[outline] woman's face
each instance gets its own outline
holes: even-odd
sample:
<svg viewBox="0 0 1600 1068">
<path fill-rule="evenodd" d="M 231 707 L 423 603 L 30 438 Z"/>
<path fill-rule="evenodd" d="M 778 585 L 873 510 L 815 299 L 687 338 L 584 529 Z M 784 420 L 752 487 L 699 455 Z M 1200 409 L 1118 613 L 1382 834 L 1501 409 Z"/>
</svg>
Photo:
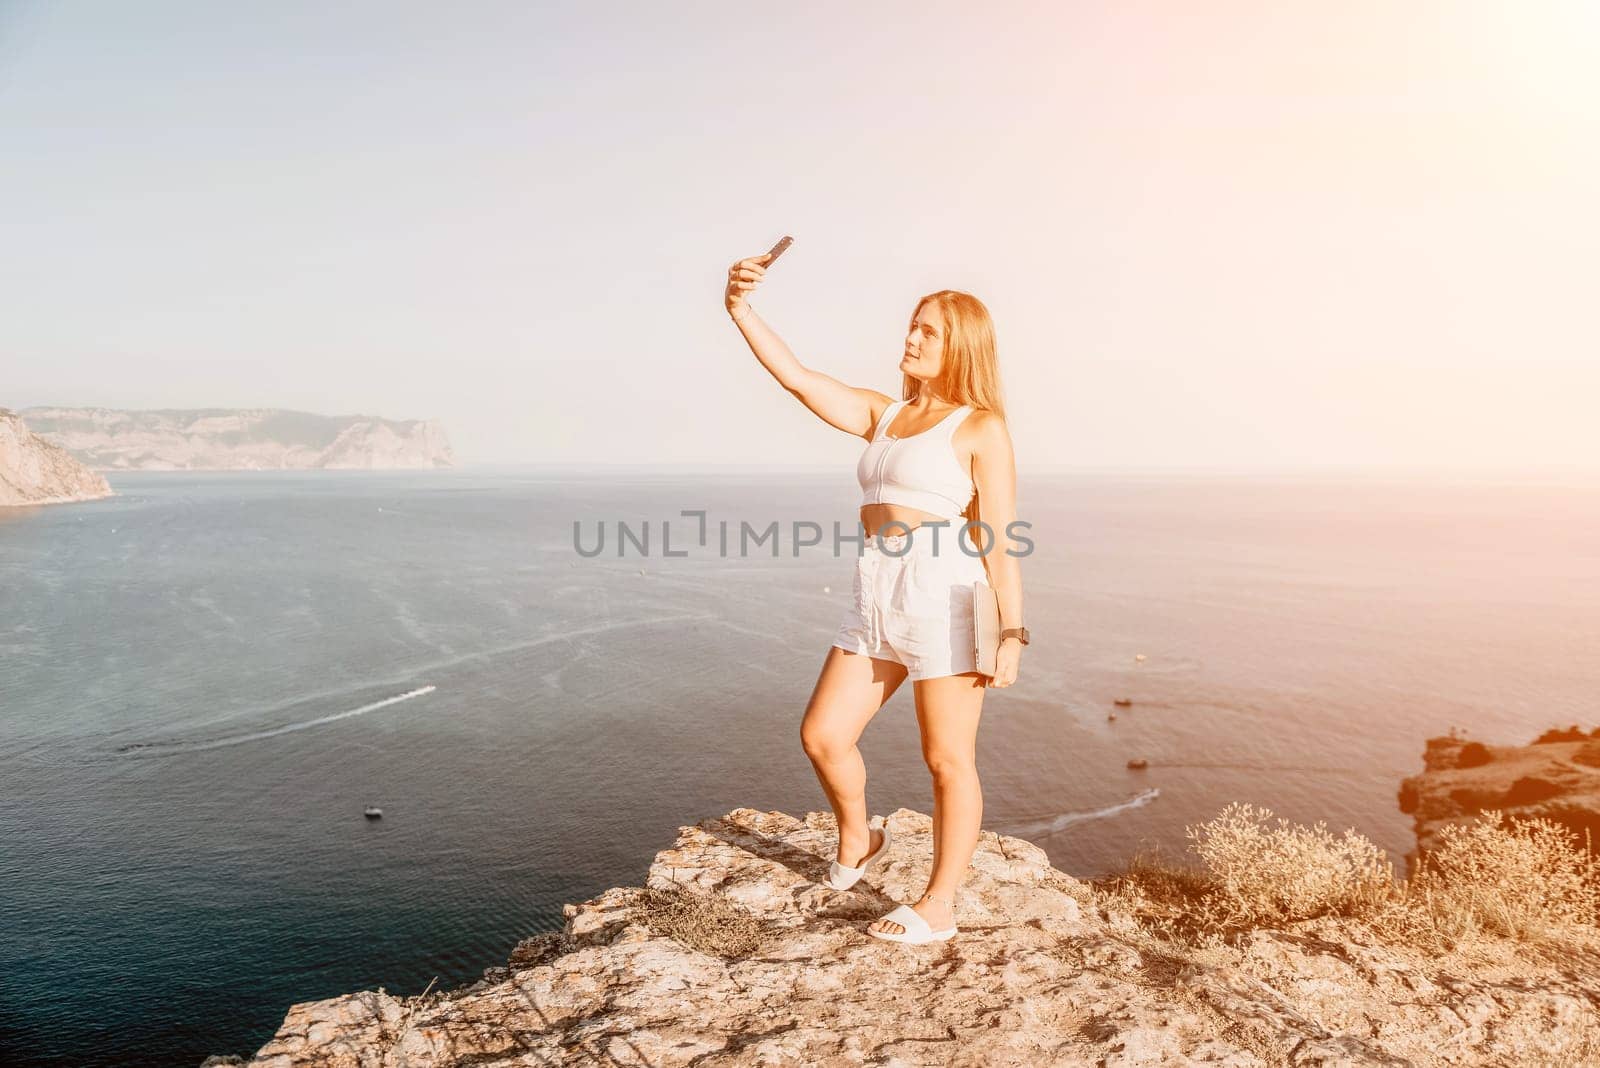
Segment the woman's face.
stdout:
<svg viewBox="0 0 1600 1068">
<path fill-rule="evenodd" d="M 945 338 L 944 322 L 939 308 L 934 302 L 926 302 L 919 308 L 910 324 L 905 344 L 905 352 L 901 364 L 901 370 L 922 381 L 931 381 L 937 378 L 941 370 Z"/>
</svg>

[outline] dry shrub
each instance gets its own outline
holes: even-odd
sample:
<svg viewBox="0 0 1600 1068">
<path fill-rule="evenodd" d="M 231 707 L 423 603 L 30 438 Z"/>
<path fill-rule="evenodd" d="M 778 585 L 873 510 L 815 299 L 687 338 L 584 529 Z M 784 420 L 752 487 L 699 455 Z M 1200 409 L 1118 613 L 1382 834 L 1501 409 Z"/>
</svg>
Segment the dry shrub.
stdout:
<svg viewBox="0 0 1600 1068">
<path fill-rule="evenodd" d="M 1438 848 L 1424 855 L 1413 879 L 1397 883 L 1384 852 L 1352 829 L 1334 837 L 1321 822 L 1309 829 L 1279 819 L 1269 827 L 1270 811 L 1235 802 L 1210 821 L 1187 830 L 1200 867 L 1179 866 L 1154 854 L 1137 854 L 1120 873 L 1094 882 L 1094 895 L 1115 930 L 1201 947 L 1218 946 L 1233 932 L 1329 915 L 1348 916 L 1366 925 L 1383 942 L 1445 952 L 1477 936 L 1568 944 L 1600 940 L 1600 861 L 1567 828 L 1543 818 L 1504 818 L 1498 810 L 1484 811 L 1473 824 L 1441 827 Z"/>
<path fill-rule="evenodd" d="M 1526 941 L 1559 940 L 1600 923 L 1600 861 L 1563 826 L 1541 817 L 1505 819 L 1500 810 L 1484 810 L 1473 823 L 1441 826 L 1438 847 L 1424 855 L 1406 890 L 1407 906 L 1437 935 L 1451 943 L 1482 934 Z"/>
<path fill-rule="evenodd" d="M 1278 819 L 1276 828 L 1267 826 L 1272 812 L 1235 801 L 1209 822 L 1187 828 L 1191 851 L 1199 856 L 1200 868 L 1178 866 L 1154 856 L 1136 855 L 1119 874 L 1097 883 L 1096 892 L 1109 914 L 1119 914 L 1164 937 L 1191 943 L 1211 943 L 1236 930 L 1262 925 L 1285 923 L 1327 914 L 1358 916 L 1373 913 L 1396 894 L 1393 867 L 1382 850 L 1352 829 L 1333 837 L 1322 822 L 1309 829 Z"/>
<path fill-rule="evenodd" d="M 1212 922 L 1218 911 L 1207 902 L 1214 892 L 1204 873 L 1181 863 L 1170 862 L 1157 851 L 1139 851 L 1117 872 L 1090 882 L 1094 906 L 1101 912 L 1108 929 L 1136 948 L 1144 958 L 1169 960 L 1179 967 L 1213 968 L 1226 966 L 1232 957 L 1226 946 L 1226 934 Z M 1081 967 L 1081 955 L 1075 958 L 1062 957 Z"/>
<path fill-rule="evenodd" d="M 759 919 L 720 897 L 697 894 L 678 887 L 668 889 L 636 888 L 634 917 L 655 933 L 672 938 L 693 950 L 727 959 L 737 959 L 750 953 L 759 945 L 768 931 Z"/>
<path fill-rule="evenodd" d="M 1113 929 L 1137 926 L 1174 940 L 1193 941 L 1209 932 L 1208 918 L 1217 912 L 1207 902 L 1214 894 L 1211 881 L 1204 872 L 1169 861 L 1157 851 L 1139 850 L 1119 871 L 1092 884 L 1096 903 L 1104 910 Z"/>
<path fill-rule="evenodd" d="M 1222 911 L 1216 920 L 1225 926 L 1294 921 L 1324 915 L 1360 915 L 1374 910 L 1394 894 L 1394 869 L 1383 850 L 1350 828 L 1340 836 L 1331 835 L 1322 821 L 1309 829 L 1279 818 L 1276 827 L 1267 826 L 1272 812 L 1235 801 L 1210 822 L 1186 828 L 1192 848 L 1200 857 L 1214 889 L 1209 901 Z"/>
</svg>

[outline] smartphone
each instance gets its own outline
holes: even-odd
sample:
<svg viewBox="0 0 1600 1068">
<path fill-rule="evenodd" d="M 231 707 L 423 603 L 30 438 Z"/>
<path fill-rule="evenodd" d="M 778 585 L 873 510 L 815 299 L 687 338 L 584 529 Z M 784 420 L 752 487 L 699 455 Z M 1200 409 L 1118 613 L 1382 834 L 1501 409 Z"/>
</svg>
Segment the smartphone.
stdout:
<svg viewBox="0 0 1600 1068">
<path fill-rule="evenodd" d="M 793 238 L 786 235 L 774 245 L 767 255 L 768 259 L 763 266 L 765 267 L 769 266 L 792 244 Z"/>
</svg>

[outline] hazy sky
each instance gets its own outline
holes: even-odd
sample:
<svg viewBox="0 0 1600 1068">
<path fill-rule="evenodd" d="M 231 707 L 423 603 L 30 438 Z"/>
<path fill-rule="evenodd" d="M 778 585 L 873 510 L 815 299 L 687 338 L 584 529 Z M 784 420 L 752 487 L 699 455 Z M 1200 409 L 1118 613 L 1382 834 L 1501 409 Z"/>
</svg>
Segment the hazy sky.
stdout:
<svg viewBox="0 0 1600 1068">
<path fill-rule="evenodd" d="M 726 265 L 791 233 L 796 242 L 751 301 L 808 366 L 897 396 L 903 335 L 917 295 L 945 286 L 975 292 L 994 313 L 1018 463 L 1083 467 L 1358 467 L 1492 469 L 1600 466 L 1600 267 L 1600 3 L 1489 2 L 851 3 L 22 3 L 0 0 L 0 405 L 267 406 L 443 419 L 463 461 L 853 463 L 861 442 L 822 424 L 761 369 L 721 307 Z"/>
</svg>

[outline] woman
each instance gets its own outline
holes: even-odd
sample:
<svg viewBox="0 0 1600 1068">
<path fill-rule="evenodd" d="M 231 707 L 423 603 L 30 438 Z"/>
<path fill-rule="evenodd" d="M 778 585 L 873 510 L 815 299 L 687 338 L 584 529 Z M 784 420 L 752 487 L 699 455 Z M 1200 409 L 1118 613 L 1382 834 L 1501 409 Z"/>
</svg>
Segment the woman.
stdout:
<svg viewBox="0 0 1600 1068">
<path fill-rule="evenodd" d="M 1014 683 L 1027 633 L 1022 627 L 1020 568 L 1009 535 L 1015 515 L 1015 461 L 1001 401 L 993 326 L 986 307 L 972 295 L 946 289 L 921 298 L 913 315 L 900 364 L 902 401 L 868 388 L 853 387 L 803 365 L 748 304 L 747 297 L 762 280 L 770 254 L 741 259 L 729 269 L 725 305 L 764 368 L 823 421 L 869 442 L 856 471 L 864 493 L 859 519 L 868 539 L 856 565 L 851 607 L 823 664 L 801 727 L 802 743 L 838 820 L 839 842 L 827 885 L 846 890 L 889 852 L 891 830 L 881 818 L 867 823 L 865 768 L 856 743 L 869 720 L 909 676 L 912 681 L 923 754 L 934 785 L 932 872 L 924 895 L 871 923 L 869 933 L 884 940 L 919 943 L 947 939 L 955 934 L 954 896 L 978 842 L 983 806 L 974 748 L 987 678 L 976 670 L 971 623 L 973 581 L 986 578 L 997 595 L 1003 633 L 991 686 L 1006 687 Z M 986 524 L 961 534 L 968 521 Z"/>
</svg>

